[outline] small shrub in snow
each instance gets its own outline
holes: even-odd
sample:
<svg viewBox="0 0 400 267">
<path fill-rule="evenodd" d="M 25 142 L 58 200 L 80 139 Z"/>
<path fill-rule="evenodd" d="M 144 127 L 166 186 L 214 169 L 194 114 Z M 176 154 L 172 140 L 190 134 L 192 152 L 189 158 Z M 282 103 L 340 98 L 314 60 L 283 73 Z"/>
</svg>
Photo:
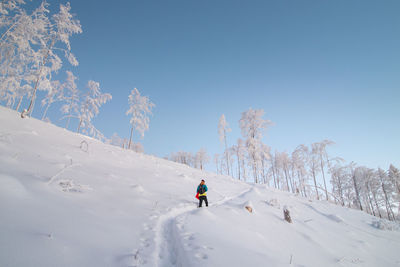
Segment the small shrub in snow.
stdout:
<svg viewBox="0 0 400 267">
<path fill-rule="evenodd" d="M 400 224 L 396 222 L 386 221 L 388 220 L 381 220 L 383 219 L 379 220 L 372 221 L 371 225 L 375 228 L 382 230 L 397 231 L 399 231 L 400 229 Z"/>
<path fill-rule="evenodd" d="M 253 210 L 251 206 L 245 206 L 245 207 L 251 214 L 253 211 Z"/>
<path fill-rule="evenodd" d="M 290 216 L 290 213 L 287 207 L 285 206 L 283 210 L 284 215 L 284 219 L 289 223 L 292 223 L 292 220 Z"/>
</svg>

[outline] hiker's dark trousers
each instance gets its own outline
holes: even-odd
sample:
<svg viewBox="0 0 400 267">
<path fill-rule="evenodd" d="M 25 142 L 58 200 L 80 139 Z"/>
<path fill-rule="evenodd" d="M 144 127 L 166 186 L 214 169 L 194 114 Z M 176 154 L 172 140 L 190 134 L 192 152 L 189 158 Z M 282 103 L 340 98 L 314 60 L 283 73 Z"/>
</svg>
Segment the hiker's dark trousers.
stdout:
<svg viewBox="0 0 400 267">
<path fill-rule="evenodd" d="M 203 203 L 203 200 L 208 208 L 208 203 L 207 196 L 199 196 L 199 207 L 202 207 L 202 201 Z"/>
</svg>

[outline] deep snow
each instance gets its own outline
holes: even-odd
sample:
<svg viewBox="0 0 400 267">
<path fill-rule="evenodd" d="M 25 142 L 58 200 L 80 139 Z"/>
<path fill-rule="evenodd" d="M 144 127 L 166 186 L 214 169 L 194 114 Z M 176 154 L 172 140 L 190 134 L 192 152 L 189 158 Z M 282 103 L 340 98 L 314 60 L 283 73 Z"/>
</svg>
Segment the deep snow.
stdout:
<svg viewBox="0 0 400 267">
<path fill-rule="evenodd" d="M 340 207 L 324 201 L 314 201 L 259 185 L 253 185 L 157 158 L 121 149 L 32 118 L 20 119 L 19 114 L 0 106 L 0 266 L 203 266 L 400 266 L 400 233 L 397 225 L 381 221 L 360 211 Z M 205 179 L 209 189 L 208 196 L 210 204 L 208 208 L 196 209 L 195 189 L 201 179 Z M 293 224 L 283 221 L 283 206 L 287 206 L 291 213 Z M 252 206 L 253 214 L 245 209 L 246 204 Z"/>
</svg>

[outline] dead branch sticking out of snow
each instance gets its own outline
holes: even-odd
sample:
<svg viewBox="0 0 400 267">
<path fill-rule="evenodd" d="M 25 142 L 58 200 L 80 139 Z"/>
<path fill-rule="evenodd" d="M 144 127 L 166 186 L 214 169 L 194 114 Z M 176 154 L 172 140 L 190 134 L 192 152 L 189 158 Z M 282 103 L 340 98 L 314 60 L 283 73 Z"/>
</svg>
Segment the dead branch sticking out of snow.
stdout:
<svg viewBox="0 0 400 267">
<path fill-rule="evenodd" d="M 80 149 L 85 152 L 88 152 L 89 144 L 84 140 L 83 140 L 80 145 Z"/>
</svg>

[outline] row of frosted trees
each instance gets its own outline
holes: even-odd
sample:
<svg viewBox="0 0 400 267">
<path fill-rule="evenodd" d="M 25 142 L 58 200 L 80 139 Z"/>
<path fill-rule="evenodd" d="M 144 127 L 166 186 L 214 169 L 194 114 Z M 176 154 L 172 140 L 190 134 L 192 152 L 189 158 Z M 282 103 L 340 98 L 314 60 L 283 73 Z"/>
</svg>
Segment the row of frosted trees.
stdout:
<svg viewBox="0 0 400 267">
<path fill-rule="evenodd" d="M 375 216 L 384 217 L 390 220 L 398 220 L 400 212 L 400 171 L 395 166 L 391 165 L 387 171 L 380 168 L 376 170 L 362 166 L 357 166 L 353 163 L 346 165 L 336 165 L 332 167 L 330 171 L 331 175 L 332 190 L 332 194 L 336 202 L 343 206 L 353 207 L 367 212 Z"/>
<path fill-rule="evenodd" d="M 169 155 L 165 157 L 165 159 L 179 163 L 188 165 L 189 166 L 203 170 L 204 166 L 209 162 L 210 158 L 207 152 L 204 148 L 201 148 L 200 150 L 193 154 L 194 153 L 184 151 L 180 151 L 172 153 Z"/>
<path fill-rule="evenodd" d="M 347 207 L 357 208 L 376 216 L 383 217 L 394 220 L 400 215 L 400 171 L 391 164 L 388 171 L 380 169 L 376 170 L 357 165 L 353 163 L 345 164 L 343 159 L 330 157 L 327 152 L 327 147 L 334 142 L 327 140 L 313 143 L 309 146 L 300 145 L 291 153 L 277 151 L 273 153 L 270 147 L 262 142 L 263 133 L 272 122 L 263 118 L 265 111 L 250 109 L 242 113 L 239 123 L 243 138 L 238 138 L 236 145 L 228 146 L 226 134 L 231 131 L 224 115 L 219 119 L 218 130 L 221 143 L 224 148 L 223 153 L 213 155 L 217 173 L 234 176 L 241 180 L 267 184 L 276 188 L 298 194 L 308 198 L 325 199 Z"/>
<path fill-rule="evenodd" d="M 7 107 L 20 111 L 22 109 L 21 118 L 32 116 L 37 98 L 41 96 L 42 114 L 38 116 L 43 120 L 50 121 L 48 117 L 51 104 L 59 102 L 61 119 L 65 121 L 65 128 L 69 129 L 73 118 L 76 122 L 76 132 L 86 134 L 104 141 L 105 137 L 93 124 L 93 120 L 99 113 L 101 106 L 112 99 L 111 94 L 101 92 L 99 82 L 90 80 L 84 89 L 79 89 L 76 83 L 77 78 L 72 71 L 65 71 L 65 81 L 57 80 L 63 76 L 61 72 L 65 60 L 73 67 L 77 67 L 79 63 L 77 59 L 71 51 L 70 36 L 82 33 L 81 24 L 71 12 L 70 4 L 60 4 L 58 13 L 51 14 L 48 3 L 44 1 L 36 8 L 29 12 L 24 8 L 26 4 L 24 0 L 8 0 L 0 2 L 0 103 Z M 143 150 L 140 145 L 132 142 L 134 129 L 141 138 L 149 127 L 149 116 L 154 105 L 147 97 L 141 95 L 139 91 L 135 88 L 128 97 L 129 108 L 125 113 L 131 117 L 130 121 L 131 127 L 130 138 L 121 146 L 136 150 Z M 114 135 L 108 142 L 113 143 L 116 139 Z M 26 109 L 22 106 L 26 102 Z"/>
</svg>

